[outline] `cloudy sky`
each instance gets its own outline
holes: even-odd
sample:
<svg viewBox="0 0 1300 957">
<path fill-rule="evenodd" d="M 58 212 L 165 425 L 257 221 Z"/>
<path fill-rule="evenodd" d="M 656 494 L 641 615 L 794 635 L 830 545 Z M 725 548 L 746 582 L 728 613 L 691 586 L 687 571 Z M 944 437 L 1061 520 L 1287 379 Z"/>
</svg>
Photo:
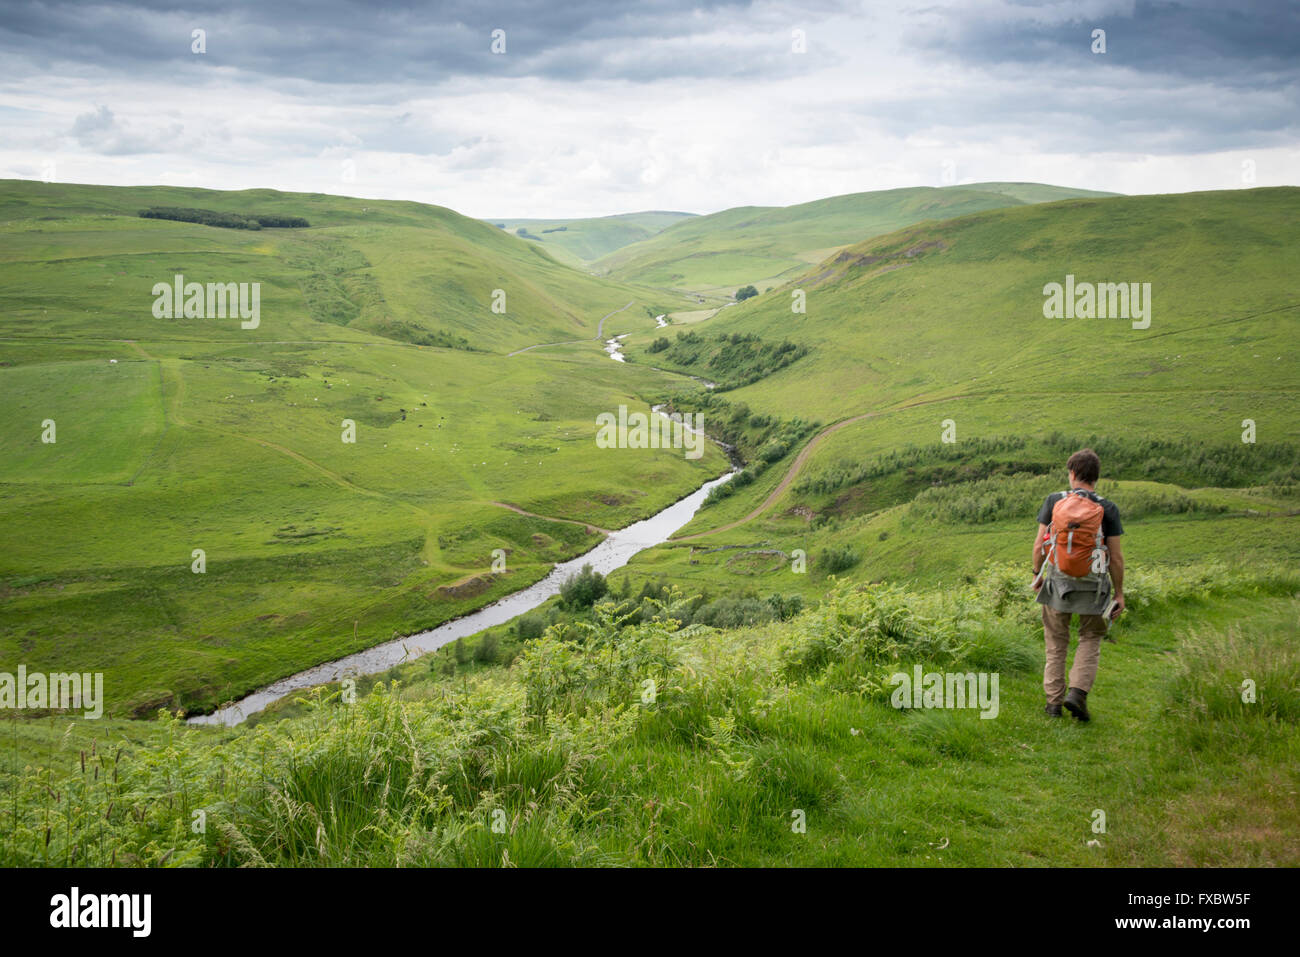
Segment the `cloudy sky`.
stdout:
<svg viewBox="0 0 1300 957">
<path fill-rule="evenodd" d="M 862 190 L 994 180 L 1034 181 L 1134 193 L 1300 184 L 1300 7 L 1296 3 L 1003 0 L 772 3 L 665 0 L 619 4 L 616 0 L 472 0 L 424 5 L 375 2 L 72 2 L 0 3 L 0 178 L 313 191 L 438 203 L 475 216 L 586 216 L 650 209 L 708 212 L 740 204 L 781 205 Z"/>
</svg>

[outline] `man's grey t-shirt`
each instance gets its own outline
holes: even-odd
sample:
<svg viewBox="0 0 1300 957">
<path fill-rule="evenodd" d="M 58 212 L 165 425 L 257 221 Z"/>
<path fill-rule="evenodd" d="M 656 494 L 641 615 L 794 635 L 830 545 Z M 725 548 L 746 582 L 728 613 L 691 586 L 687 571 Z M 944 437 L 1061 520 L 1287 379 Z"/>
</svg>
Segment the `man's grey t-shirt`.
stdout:
<svg viewBox="0 0 1300 957">
<path fill-rule="evenodd" d="M 1049 563 L 1044 566 L 1044 580 L 1036 599 L 1038 603 L 1046 605 L 1057 611 L 1079 614 L 1102 614 L 1111 594 L 1111 583 L 1109 573 L 1105 577 L 1100 593 L 1093 586 L 1085 590 L 1074 590 L 1077 583 L 1054 573 L 1055 569 Z M 1081 490 L 1087 497 L 1103 506 L 1102 531 L 1103 539 L 1123 535 L 1123 530 L 1119 510 L 1115 504 L 1093 492 Z M 1047 497 L 1038 515 L 1038 522 L 1043 525 L 1050 525 L 1053 507 L 1067 492 L 1055 492 Z"/>
</svg>

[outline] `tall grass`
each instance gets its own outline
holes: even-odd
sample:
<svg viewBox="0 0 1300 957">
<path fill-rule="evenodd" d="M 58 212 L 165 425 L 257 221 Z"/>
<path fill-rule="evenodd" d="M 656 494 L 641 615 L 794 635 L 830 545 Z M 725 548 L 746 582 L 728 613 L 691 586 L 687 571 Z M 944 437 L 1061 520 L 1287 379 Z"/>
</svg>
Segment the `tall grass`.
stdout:
<svg viewBox="0 0 1300 957">
<path fill-rule="evenodd" d="M 920 663 L 930 670 L 993 671 L 1033 687 L 1041 660 L 1031 603 L 1014 598 L 1024 576 L 1011 566 L 992 566 L 974 581 L 921 593 L 890 585 L 836 584 L 823 602 L 787 621 L 727 632 L 683 623 L 690 603 L 674 592 L 654 603 L 654 615 L 619 615 L 617 603 L 597 604 L 589 622 L 556 624 L 527 644 L 512 666 L 446 681 L 427 674 L 419 688 L 383 683 L 351 705 L 335 694 L 316 693 L 307 714 L 216 738 L 162 711 L 147 747 L 73 749 L 52 741 L 46 762 L 8 774 L 0 806 L 0 865 L 318 866 L 712 864 L 758 859 L 781 841 L 792 810 L 832 815 L 863 803 L 838 755 L 848 725 L 872 748 L 918 768 L 945 761 L 995 760 L 999 745 L 987 723 L 948 711 L 897 715 L 888 704 L 888 674 Z M 1184 642 L 1166 692 L 1166 711 L 1197 748 L 1230 742 L 1256 748 L 1300 716 L 1300 659 L 1293 642 L 1295 609 L 1289 618 L 1195 632 Z M 1289 569 L 1206 569 L 1151 572 L 1131 584 L 1135 617 L 1151 619 L 1226 592 L 1288 595 L 1300 590 L 1300 575 Z M 1240 702 L 1242 677 L 1256 681 L 1257 704 Z"/>
</svg>

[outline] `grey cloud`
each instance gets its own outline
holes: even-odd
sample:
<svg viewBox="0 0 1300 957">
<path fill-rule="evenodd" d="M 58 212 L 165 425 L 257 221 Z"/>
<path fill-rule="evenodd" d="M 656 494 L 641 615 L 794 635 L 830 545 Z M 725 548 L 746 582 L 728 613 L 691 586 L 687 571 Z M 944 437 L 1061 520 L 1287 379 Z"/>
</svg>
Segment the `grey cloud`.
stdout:
<svg viewBox="0 0 1300 957">
<path fill-rule="evenodd" d="M 1050 76 L 1062 69 L 1086 65 L 1101 70 L 1118 68 L 1250 88 L 1294 85 L 1300 75 L 1300 5 L 1264 0 L 1175 0 L 1171 2 L 1137 1 L 1127 13 L 1118 3 L 1114 12 L 1095 15 L 1063 14 L 1060 5 L 1029 2 L 994 6 L 959 7 L 945 11 L 927 26 L 908 29 L 906 37 L 909 44 L 973 64 L 1032 66 Z M 1092 32 L 1096 27 L 1106 31 L 1106 53 L 1092 53 Z"/>
<path fill-rule="evenodd" d="M 100 106 L 94 110 L 75 117 L 69 134 L 83 147 L 107 155 L 128 155 L 159 152 L 165 152 L 173 147 L 183 129 L 180 124 L 172 123 L 161 129 L 145 133 L 119 121 L 107 106 Z"/>
<path fill-rule="evenodd" d="M 788 52 L 789 14 L 743 0 L 657 0 L 618 8 L 602 0 L 517 0 L 489 5 L 470 0 L 419 6 L 350 0 L 273 4 L 252 0 L 223 3 L 198 2 L 181 8 L 154 0 L 86 5 L 57 0 L 12 6 L 0 28 L 0 50 L 39 64 L 76 68 L 90 64 L 160 74 L 197 65 L 222 66 L 262 77 L 307 80 L 319 83 L 436 83 L 458 77 L 539 77 L 577 81 L 594 78 L 651 81 L 667 76 L 690 77 L 771 75 L 798 68 Z M 692 46 L 689 55 L 672 47 L 672 41 L 699 37 L 707 31 L 719 33 L 718 42 Z M 506 54 L 494 55 L 490 48 L 493 29 L 505 30 Z M 191 30 L 206 31 L 206 53 L 191 53 Z M 816 4 L 809 11 L 831 9 Z"/>
</svg>

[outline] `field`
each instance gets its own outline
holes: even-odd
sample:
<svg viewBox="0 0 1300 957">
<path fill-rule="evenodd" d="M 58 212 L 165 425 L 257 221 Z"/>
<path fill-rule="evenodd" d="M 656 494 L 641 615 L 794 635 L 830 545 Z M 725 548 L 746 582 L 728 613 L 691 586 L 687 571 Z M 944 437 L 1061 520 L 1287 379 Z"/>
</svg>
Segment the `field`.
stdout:
<svg viewBox="0 0 1300 957">
<path fill-rule="evenodd" d="M 1293 638 L 1300 619 L 1300 420 L 1296 409 L 1300 188 L 1134 197 L 1083 196 L 1026 183 L 831 198 L 820 211 L 741 210 L 685 220 L 616 250 L 627 266 L 584 274 L 540 244 L 441 208 L 330 197 L 5 184 L 0 202 L 0 377 L 4 547 L 0 551 L 0 663 L 105 672 L 110 717 L 94 723 L 55 713 L 3 721 L 2 864 L 1187 866 L 1300 865 L 1300 660 Z M 582 602 L 573 596 L 359 683 L 354 704 L 338 685 L 293 695 L 239 729 L 186 727 L 175 712 L 208 708 L 287 673 L 447 619 L 516 589 L 599 540 L 582 523 L 612 529 L 654 512 L 728 467 L 722 454 L 592 452 L 596 413 L 660 403 L 705 414 L 706 430 L 737 445 L 746 465 L 670 542 L 643 551 Z M 1089 725 L 1042 714 L 1042 635 L 1026 580 L 1034 516 L 1046 493 L 1065 487 L 1064 459 L 1085 444 L 1102 456 L 1102 485 L 1124 515 L 1128 609 L 1104 645 Z M 150 288 L 174 274 L 265 282 L 258 329 L 231 320 L 154 318 Z M 998 676 L 997 721 L 972 708 L 896 708 L 892 675 L 913 669 Z M 1078 281 L 1151 283 L 1150 317 L 1045 318 L 1044 285 Z M 306 216 L 310 228 L 243 231 L 136 218 L 147 204 Z M 719 294 L 768 275 L 773 289 L 715 312 L 680 292 Z M 623 334 L 629 362 L 609 362 L 597 339 Z M 701 263 L 668 248 L 673 236 L 699 235 Z M 489 570 L 496 548 L 508 551 L 508 573 Z"/>
<path fill-rule="evenodd" d="M 26 774 L 0 809 L 4 864 L 83 864 L 432 866 L 663 865 L 1115 866 L 1296 865 L 1299 658 L 1292 640 L 1299 613 L 1295 572 L 1257 566 L 1248 574 L 1149 576 L 1133 583 L 1130 621 L 1103 650 L 1098 715 L 1090 725 L 1043 717 L 1033 617 L 1024 604 L 998 597 L 1016 577 L 1003 574 L 957 596 L 894 589 L 841 590 L 822 608 L 785 625 L 688 634 L 660 621 L 620 630 L 607 623 L 578 642 L 551 636 L 533 643 L 507 672 L 495 666 L 444 679 L 417 661 L 349 706 L 320 695 L 294 717 L 243 732 L 187 730 L 166 718 L 141 741 L 109 744 L 84 722 L 65 735 L 39 724 L 13 728 L 12 760 L 58 768 L 56 775 Z M 890 675 L 915 666 L 997 671 L 1001 678 L 997 720 L 983 720 L 980 710 L 896 710 Z M 1236 695 L 1243 671 L 1258 683 L 1258 704 L 1246 706 Z M 644 681 L 656 680 L 657 694 L 647 702 Z M 202 810 L 204 833 L 190 826 Z"/>
<path fill-rule="evenodd" d="M 806 449 L 806 460 L 764 471 L 749 493 L 702 510 L 680 535 L 697 547 L 757 542 L 810 553 L 830 539 L 855 542 L 875 574 L 927 576 L 961 568 L 979 553 L 998 560 L 1021 556 L 1027 546 L 1016 537 L 984 536 L 979 546 L 918 550 L 916 529 L 900 535 L 893 509 L 930 486 L 984 477 L 993 467 L 1007 480 L 1017 472 L 1053 476 L 1039 493 L 1066 481 L 1060 470 L 1072 442 L 1097 444 L 1109 479 L 1159 481 L 1173 497 L 1198 487 L 1231 486 L 1222 513 L 1177 514 L 1169 520 L 1182 531 L 1156 537 L 1161 560 L 1234 550 L 1295 557 L 1284 529 L 1291 517 L 1300 435 L 1294 400 L 1300 377 L 1287 351 L 1300 310 L 1285 276 L 1294 270 L 1300 191 L 1288 189 L 1068 202 L 996 211 L 909 230 L 846 250 L 789 284 L 692 327 L 701 335 L 753 334 L 768 342 L 787 338 L 810 351 L 785 369 L 721 397 L 761 414 L 782 415 L 793 409 L 826 422 L 830 430 Z M 1068 271 L 1080 276 L 1151 281 L 1154 312 L 1149 329 L 1123 319 L 1051 320 L 1042 317 L 1042 286 Z M 671 365 L 645 348 L 659 332 L 642 332 L 627 340 L 632 362 Z M 641 555 L 640 564 L 681 567 L 685 546 Z M 791 316 L 795 289 L 806 291 L 807 313 Z M 874 478 L 854 474 L 856 469 L 882 459 Z M 1113 471 L 1105 465 L 1110 450 L 1121 456 Z M 1023 499 L 1018 529 L 1033 504 Z M 1243 442 L 1248 420 L 1256 425 L 1250 442 Z M 889 454 L 913 458 L 888 464 Z M 1273 492 L 1250 488 L 1281 483 Z M 709 367 L 685 369 L 708 377 Z M 1214 534 L 1221 540 L 1200 552 Z"/>
<path fill-rule="evenodd" d="M 669 226 L 689 218 L 693 214 L 673 212 L 644 212 L 595 218 L 550 220 L 499 218 L 486 221 L 520 237 L 539 244 L 557 260 L 576 266 L 584 266 L 625 246 L 651 238 Z"/>
<path fill-rule="evenodd" d="M 977 211 L 1098 193 L 1032 184 L 989 183 L 939 188 L 914 188 L 844 195 L 788 207 L 740 207 L 675 223 L 654 236 L 610 252 L 592 265 L 597 272 L 619 279 L 711 297 L 730 297 L 741 285 L 754 284 L 760 289 L 783 283 L 847 245 L 926 220 L 946 219 Z"/>
<path fill-rule="evenodd" d="M 716 447 L 698 462 L 658 450 L 619 450 L 592 456 L 595 415 L 624 403 L 635 408 L 669 376 L 608 362 L 595 338 L 600 317 L 634 303 L 611 319 L 609 329 L 654 325 L 643 292 L 578 274 L 496 229 L 437 208 L 326 198 L 17 184 L 3 187 L 0 274 L 5 319 L 0 348 L 0 388 L 7 412 L 0 425 L 0 482 L 4 483 L 0 660 L 53 670 L 72 656 L 108 676 L 114 714 L 143 714 L 160 705 L 204 709 L 319 661 L 440 623 L 528 583 L 600 539 L 562 518 L 613 528 L 655 512 L 727 467 Z M 151 288 L 177 272 L 197 281 L 262 282 L 260 325 L 244 330 L 237 319 L 156 319 Z M 252 232 L 138 218 L 134 211 L 150 204 L 304 213 L 313 227 Z M 506 355 L 530 344 L 576 340 L 573 346 Z M 505 574 L 489 573 L 498 547 L 509 555 Z M 507 293 L 504 315 L 489 308 L 497 288 Z M 41 442 L 44 421 L 55 422 L 54 443 Z M 204 552 L 204 573 L 193 572 L 195 549 Z M 345 442 L 345 419 L 355 426 L 355 442 Z M 501 502 L 544 517 L 515 514 Z"/>
</svg>

